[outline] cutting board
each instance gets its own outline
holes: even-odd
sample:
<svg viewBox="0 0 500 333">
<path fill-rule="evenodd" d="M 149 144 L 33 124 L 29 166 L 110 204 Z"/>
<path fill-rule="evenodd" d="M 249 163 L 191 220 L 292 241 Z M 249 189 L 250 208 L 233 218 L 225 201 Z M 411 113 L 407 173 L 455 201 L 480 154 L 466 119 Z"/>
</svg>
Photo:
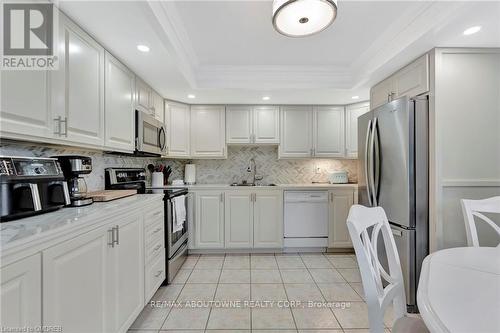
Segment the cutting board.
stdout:
<svg viewBox="0 0 500 333">
<path fill-rule="evenodd" d="M 88 196 L 92 197 L 95 202 L 105 202 L 125 197 L 137 194 L 137 190 L 104 190 L 100 191 L 97 191 L 88 193 Z"/>
</svg>

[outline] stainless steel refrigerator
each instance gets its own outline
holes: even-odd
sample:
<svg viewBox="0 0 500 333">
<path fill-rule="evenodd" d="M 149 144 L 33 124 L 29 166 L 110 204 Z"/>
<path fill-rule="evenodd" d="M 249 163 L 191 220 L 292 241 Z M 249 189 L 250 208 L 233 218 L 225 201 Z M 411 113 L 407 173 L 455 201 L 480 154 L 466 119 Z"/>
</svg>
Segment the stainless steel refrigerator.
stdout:
<svg viewBox="0 0 500 333">
<path fill-rule="evenodd" d="M 358 118 L 358 162 L 359 204 L 367 206 L 380 206 L 385 210 L 394 236 L 400 259 L 404 278 L 408 311 L 417 312 L 416 297 L 417 286 L 423 259 L 428 253 L 428 96 L 410 98 L 406 97 L 395 100 L 374 109 Z M 385 252 L 380 248 L 379 255 L 382 265 L 386 266 Z"/>
</svg>

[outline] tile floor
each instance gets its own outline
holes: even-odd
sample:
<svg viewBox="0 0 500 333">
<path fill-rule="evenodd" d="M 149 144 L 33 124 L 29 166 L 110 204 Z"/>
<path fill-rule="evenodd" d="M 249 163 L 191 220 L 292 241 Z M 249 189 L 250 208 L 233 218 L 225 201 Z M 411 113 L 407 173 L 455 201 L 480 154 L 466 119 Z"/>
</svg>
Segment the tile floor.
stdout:
<svg viewBox="0 0 500 333">
<path fill-rule="evenodd" d="M 190 255 L 171 285 L 160 288 L 153 298 L 160 306 L 154 307 L 148 304 L 131 327 L 130 333 L 157 332 L 181 332 L 185 333 L 198 332 L 269 332 L 285 333 L 292 332 L 310 332 L 360 333 L 369 332 L 367 308 L 363 298 L 363 289 L 355 256 L 348 254 L 304 254 Z M 307 306 L 310 300 L 319 304 L 330 301 L 338 307 Z M 230 301 L 240 307 L 219 307 L 217 302 L 209 301 Z M 297 306 L 283 307 L 284 301 Z M 193 301 L 200 301 L 191 307 L 185 306 Z M 385 324 L 390 322 L 390 313 Z"/>
</svg>

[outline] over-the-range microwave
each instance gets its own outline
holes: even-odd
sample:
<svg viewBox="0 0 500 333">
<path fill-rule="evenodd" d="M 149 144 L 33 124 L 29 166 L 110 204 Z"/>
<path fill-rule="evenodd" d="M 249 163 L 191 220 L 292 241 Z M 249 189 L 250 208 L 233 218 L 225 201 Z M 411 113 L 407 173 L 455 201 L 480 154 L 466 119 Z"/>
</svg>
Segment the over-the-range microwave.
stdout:
<svg viewBox="0 0 500 333">
<path fill-rule="evenodd" d="M 138 155 L 161 156 L 166 150 L 166 132 L 164 124 L 152 116 L 142 111 L 136 110 L 135 123 L 135 142 L 136 154 Z"/>
</svg>

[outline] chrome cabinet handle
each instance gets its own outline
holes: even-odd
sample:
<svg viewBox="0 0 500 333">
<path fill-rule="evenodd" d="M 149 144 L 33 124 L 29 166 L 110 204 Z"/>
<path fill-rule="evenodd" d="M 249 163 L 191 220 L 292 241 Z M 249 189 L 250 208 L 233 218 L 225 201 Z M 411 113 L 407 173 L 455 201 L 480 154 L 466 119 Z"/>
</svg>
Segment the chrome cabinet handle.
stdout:
<svg viewBox="0 0 500 333">
<path fill-rule="evenodd" d="M 59 116 L 57 117 L 53 119 L 53 120 L 58 123 L 56 123 L 57 129 L 57 131 L 54 131 L 53 134 L 58 135 L 60 136 L 61 134 L 61 116 Z"/>
<path fill-rule="evenodd" d="M 108 234 L 108 244 L 107 242 L 108 246 L 109 246 L 113 248 L 114 246 L 114 230 L 115 229 L 111 228 L 107 230 Z"/>
<path fill-rule="evenodd" d="M 114 244 L 119 245 L 119 227 L 117 224 L 116 226 L 112 228 L 113 232 L 113 240 Z"/>
<path fill-rule="evenodd" d="M 330 193 L 330 201 L 333 202 L 333 193 Z"/>
<path fill-rule="evenodd" d="M 155 277 L 158 277 L 162 274 L 163 270 L 161 270 L 157 271 L 157 273 L 155 275 Z"/>
<path fill-rule="evenodd" d="M 60 134 L 66 137 L 68 136 L 68 120 L 66 116 L 63 121 L 62 119 L 61 121 L 59 122 L 64 123 L 64 133 L 62 133 Z"/>
</svg>

